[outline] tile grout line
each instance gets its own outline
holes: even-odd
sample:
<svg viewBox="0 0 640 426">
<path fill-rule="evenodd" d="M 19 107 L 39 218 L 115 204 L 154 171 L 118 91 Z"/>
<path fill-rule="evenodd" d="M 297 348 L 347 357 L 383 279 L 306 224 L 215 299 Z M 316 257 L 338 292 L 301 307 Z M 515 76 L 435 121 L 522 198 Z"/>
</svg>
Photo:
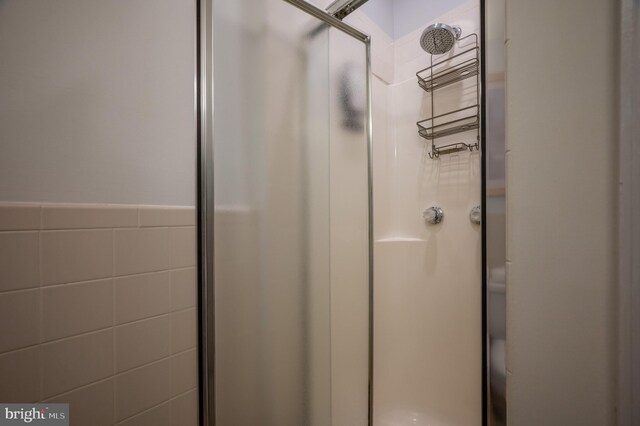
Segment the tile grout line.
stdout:
<svg viewBox="0 0 640 426">
<path fill-rule="evenodd" d="M 94 284 L 103 281 L 114 280 L 110 273 L 108 276 L 104 276 L 99 278 L 95 278 L 79 281 L 74 281 L 62 283 L 46 285 L 43 285 L 43 288 L 49 289 L 53 288 L 57 288 L 73 286 L 79 285 L 90 284 Z"/>
<path fill-rule="evenodd" d="M 110 325 L 96 329 L 82 332 L 49 340 L 35 343 L 30 345 L 20 347 L 0 352 L 0 356 L 15 352 L 21 351 L 27 349 L 32 349 L 36 347 L 47 346 L 56 343 L 67 341 L 75 338 L 79 338 L 108 331 L 127 326 L 143 322 L 170 316 L 175 313 L 177 314 L 192 310 L 196 310 L 197 306 L 188 306 L 190 307 L 181 308 L 174 311 L 169 311 L 159 314 L 126 322 L 120 324 Z M 38 289 L 28 289 L 25 291 L 33 291 Z"/>
<path fill-rule="evenodd" d="M 40 346 L 48 346 L 55 343 L 64 342 L 76 338 L 80 338 L 89 336 L 94 334 L 103 333 L 113 329 L 113 325 L 107 325 L 97 329 L 78 333 L 66 336 L 61 337 L 47 341 L 42 342 Z"/>
<path fill-rule="evenodd" d="M 42 348 L 44 322 L 43 307 L 43 282 L 44 278 L 43 271 L 43 261 L 42 232 L 41 232 L 43 225 L 43 209 L 41 204 L 38 207 L 39 222 L 38 239 L 38 262 L 39 274 L 38 272 L 39 280 L 38 286 L 39 300 L 39 313 L 40 317 L 38 321 L 39 335 L 38 346 L 38 355 L 39 395 L 39 403 L 44 399 L 44 356 Z"/>
<path fill-rule="evenodd" d="M 170 315 L 172 313 L 170 312 L 167 312 L 163 313 L 144 318 L 134 320 L 115 325 L 114 328 L 120 328 L 128 326 L 137 324 L 148 321 L 159 319 Z"/>
<path fill-rule="evenodd" d="M 15 229 L 0 229 L 0 234 L 5 233 L 21 233 L 42 231 L 45 232 L 62 232 L 67 231 L 71 232 L 76 231 L 107 230 L 114 229 L 120 229 L 133 230 L 138 229 L 142 230 L 162 228 L 193 228 L 197 226 L 192 223 L 190 224 L 183 223 L 179 224 L 171 224 L 149 225 L 144 226 L 132 225 L 128 225 L 116 226 L 112 224 L 106 225 L 85 226 L 79 227 L 56 227 L 54 228 L 34 227 Z"/>
<path fill-rule="evenodd" d="M 174 303 L 173 296 L 174 274 L 170 272 L 169 279 L 169 291 L 170 297 L 169 310 L 170 314 L 169 319 L 169 350 L 170 356 L 173 356 L 174 348 L 173 340 L 174 328 L 174 309 L 173 311 Z M 170 358 L 169 365 L 169 400 L 168 398 L 169 406 L 169 422 L 172 423 L 171 420 L 173 416 L 173 405 L 171 402 L 171 398 L 173 394 L 173 376 L 174 378 L 173 369 L 173 360 L 174 359 Z M 173 266 L 173 261 L 172 256 L 170 251 L 170 266 Z M 171 245 L 171 237 L 169 240 L 169 245 Z"/>
<path fill-rule="evenodd" d="M 40 348 L 38 347 L 43 346 L 38 342 L 25 346 L 17 348 L 4 351 L 0 353 L 0 357 L 7 355 L 13 354 L 17 352 L 25 351 L 31 349 Z"/>
<path fill-rule="evenodd" d="M 104 377 L 106 378 L 101 378 L 93 382 L 79 386 L 51 396 L 44 398 L 43 402 L 47 402 L 53 400 L 51 399 L 56 399 L 62 396 L 66 396 L 69 394 L 87 389 L 88 388 L 95 385 L 101 384 L 110 380 L 112 380 L 112 377 Z"/>
<path fill-rule="evenodd" d="M 171 358 L 180 356 L 185 354 L 188 352 L 197 350 L 197 346 L 194 346 L 178 351 L 168 357 L 172 357 Z"/>
<path fill-rule="evenodd" d="M 191 392 L 196 391 L 197 391 L 198 388 L 197 387 L 193 387 L 189 389 L 181 392 L 170 398 L 170 401 L 180 398 Z"/>
<path fill-rule="evenodd" d="M 194 265 L 192 266 L 182 266 L 174 268 L 145 272 L 135 273 L 126 275 L 114 276 L 105 276 L 97 278 L 92 278 L 79 281 L 72 281 L 61 283 L 42 285 L 43 289 L 55 288 L 59 287 L 94 283 L 111 279 L 122 279 L 152 275 L 193 270 L 197 267 Z M 38 289 L 42 286 L 38 283 L 32 287 L 29 287 L 0 291 L 0 295 L 9 294 Z M 37 231 L 29 231 L 32 232 L 38 232 L 38 239 L 41 240 L 41 234 Z M 38 281 L 42 280 L 39 276 Z"/>
<path fill-rule="evenodd" d="M 175 356 L 169 353 L 168 355 L 158 359 L 150 361 L 144 364 L 133 367 L 123 371 L 116 374 L 116 376 L 120 376 L 129 374 L 135 371 L 141 370 L 142 369 L 162 362 L 169 361 Z M 193 348 L 186 349 L 176 354 L 176 356 L 195 349 L 195 347 L 191 347 Z"/>
<path fill-rule="evenodd" d="M 180 229 L 189 228 L 195 228 L 196 224 L 165 224 L 148 226 L 128 225 L 116 226 L 112 224 L 108 225 L 101 225 L 77 227 L 72 227 L 40 228 L 8 229 L 0 229 L 0 234 L 9 233 L 25 233 L 42 231 L 48 233 L 63 232 L 86 231 L 101 231 L 99 230 L 107 231 L 111 229 L 117 229 L 134 230 L 138 229 L 143 230 L 163 228 L 171 229 L 176 228 Z"/>
<path fill-rule="evenodd" d="M 116 373 L 117 369 L 116 362 L 116 332 L 115 328 L 116 320 L 116 298 L 115 275 L 115 227 L 112 230 L 112 275 L 111 279 L 112 283 L 112 356 L 112 384 L 111 388 L 112 396 L 112 424 L 116 424 Z M 139 210 L 136 211 L 139 217 Z"/>
<path fill-rule="evenodd" d="M 139 366 L 134 367 L 116 374 L 115 376 L 109 376 L 101 378 L 92 382 L 81 385 L 47 397 L 46 400 L 50 400 L 68 394 L 85 389 L 91 386 L 114 379 L 117 376 L 125 375 L 130 373 L 158 363 L 170 361 L 175 357 L 183 355 L 190 351 L 194 351 L 197 347 L 190 347 L 192 348 L 185 349 L 175 354 L 170 354 L 164 357 Z M 180 393 L 175 396 L 170 396 L 166 401 L 179 397 L 179 396 L 196 388 L 194 387 Z M 114 421 L 115 423 L 115 416 Z"/>
<path fill-rule="evenodd" d="M 65 202 L 43 201 L 0 201 L 0 207 L 36 207 L 43 206 L 49 208 L 72 208 L 83 208 L 106 209 L 124 209 L 128 208 L 133 209 L 138 207 L 152 209 L 175 210 L 181 210 L 194 209 L 195 207 L 191 205 L 186 205 L 180 204 L 176 205 L 172 204 L 150 204 L 128 203 L 111 203 L 89 202 Z"/>
<path fill-rule="evenodd" d="M 160 273 L 169 271 L 173 270 L 170 268 L 164 268 L 166 269 L 161 269 L 143 272 L 127 273 L 129 274 L 119 275 L 115 275 L 114 278 L 123 278 L 137 276 L 147 275 L 156 273 Z M 184 267 L 187 268 L 189 267 Z"/>
<path fill-rule="evenodd" d="M 0 295 L 9 295 L 19 293 L 27 292 L 41 289 L 39 284 L 32 287 L 8 290 L 4 291 L 0 291 Z"/>
<path fill-rule="evenodd" d="M 99 231 L 101 230 L 106 231 L 117 228 L 118 229 L 137 229 L 137 225 L 118 226 L 114 226 L 112 223 L 108 225 L 104 226 L 78 227 L 70 227 L 50 228 L 42 229 L 42 231 L 47 232 L 62 232 L 85 231 L 90 231 L 92 230 Z"/>
<path fill-rule="evenodd" d="M 143 415 L 155 409 L 156 409 L 165 404 L 170 404 L 170 417 L 172 413 L 172 404 L 175 400 L 183 397 L 192 392 L 197 391 L 196 386 L 185 391 L 183 391 L 151 407 L 144 409 L 144 410 L 134 414 L 121 420 L 114 425 L 116 426 L 120 425 L 125 422 L 134 418 L 135 417 Z"/>
<path fill-rule="evenodd" d="M 99 329 L 63 337 L 56 339 L 40 343 L 36 343 L 29 345 L 1 352 L 0 356 L 3 356 L 30 349 L 48 346 L 58 343 L 67 341 L 76 338 L 80 338 L 109 331 L 114 329 L 149 320 L 152 320 L 170 316 L 173 312 L 168 312 L 151 317 L 115 326 L 107 326 Z M 198 346 L 193 346 L 175 353 L 174 355 L 178 355 L 189 350 L 196 348 Z M 181 313 L 192 309 L 196 309 L 194 306 L 189 308 L 185 308 L 174 312 L 177 313 Z M 122 373 L 122 372 L 114 374 L 117 375 Z M 137 366 L 131 369 L 138 368 Z M 172 354 L 167 355 L 171 356 Z"/>
<path fill-rule="evenodd" d="M 165 404 L 169 404 L 170 406 L 171 399 L 167 399 L 151 407 L 145 409 L 130 416 L 126 417 L 122 419 L 116 423 L 114 423 L 114 426 L 122 425 L 124 423 L 138 416 L 141 416 L 156 409 Z M 169 405 L 169 409 L 171 410 L 171 408 Z M 171 412 L 170 410 L 170 414 L 171 416 Z"/>
</svg>

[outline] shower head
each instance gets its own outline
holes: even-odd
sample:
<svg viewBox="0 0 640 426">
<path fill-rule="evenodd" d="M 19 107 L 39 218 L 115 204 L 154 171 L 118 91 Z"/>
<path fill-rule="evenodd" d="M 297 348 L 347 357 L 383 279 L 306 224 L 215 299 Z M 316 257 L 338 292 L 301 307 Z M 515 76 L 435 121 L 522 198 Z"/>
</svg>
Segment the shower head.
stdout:
<svg viewBox="0 0 640 426">
<path fill-rule="evenodd" d="M 427 52 L 433 55 L 443 54 L 451 50 L 458 39 L 460 37 L 461 31 L 460 27 L 447 25 L 442 23 L 437 23 L 427 27 L 423 32 L 420 41 L 421 47 Z"/>
</svg>

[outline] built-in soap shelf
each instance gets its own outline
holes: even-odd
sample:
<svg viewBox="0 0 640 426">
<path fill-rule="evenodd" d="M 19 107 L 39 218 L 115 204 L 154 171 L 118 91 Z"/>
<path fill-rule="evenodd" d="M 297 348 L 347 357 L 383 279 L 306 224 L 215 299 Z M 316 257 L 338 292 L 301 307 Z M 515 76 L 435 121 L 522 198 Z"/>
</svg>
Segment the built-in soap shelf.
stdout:
<svg viewBox="0 0 640 426">
<path fill-rule="evenodd" d="M 478 38 L 476 34 L 471 34 L 457 41 L 461 44 L 465 44 L 465 48 L 460 52 L 433 62 L 433 54 L 430 66 L 421 70 L 416 73 L 419 86 L 429 94 L 431 106 L 431 117 L 417 122 L 418 134 L 431 142 L 429 158 L 436 159 L 443 155 L 464 151 L 480 150 L 480 108 L 479 103 L 480 79 L 479 64 L 480 60 Z M 436 115 L 435 110 L 435 92 L 442 88 L 456 84 L 475 76 L 476 90 L 474 104 L 466 107 Z M 473 130 L 476 130 L 475 139 L 472 143 L 459 142 L 440 145 L 436 143 L 438 139 Z M 468 39 L 469 43 L 461 43 Z"/>
</svg>

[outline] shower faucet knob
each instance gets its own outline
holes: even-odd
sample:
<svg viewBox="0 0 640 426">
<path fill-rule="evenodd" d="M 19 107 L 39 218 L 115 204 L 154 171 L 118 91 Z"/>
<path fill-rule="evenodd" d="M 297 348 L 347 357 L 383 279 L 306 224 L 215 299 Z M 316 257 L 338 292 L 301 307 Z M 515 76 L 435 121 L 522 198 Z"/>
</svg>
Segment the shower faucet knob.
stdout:
<svg viewBox="0 0 640 426">
<path fill-rule="evenodd" d="M 442 208 L 435 206 L 427 208 L 423 212 L 423 217 L 426 222 L 433 225 L 438 224 L 443 220 L 444 214 Z"/>
<path fill-rule="evenodd" d="M 481 206 L 477 205 L 472 208 L 470 212 L 469 217 L 470 220 L 473 224 L 478 225 L 481 223 Z"/>
</svg>

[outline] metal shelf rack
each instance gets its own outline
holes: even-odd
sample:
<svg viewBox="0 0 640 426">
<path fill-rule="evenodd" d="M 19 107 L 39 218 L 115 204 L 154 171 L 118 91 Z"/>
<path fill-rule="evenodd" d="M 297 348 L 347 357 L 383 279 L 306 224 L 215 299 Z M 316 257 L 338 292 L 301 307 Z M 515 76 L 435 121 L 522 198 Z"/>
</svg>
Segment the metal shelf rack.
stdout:
<svg viewBox="0 0 640 426">
<path fill-rule="evenodd" d="M 478 111 L 479 105 L 474 105 L 422 120 L 417 123 L 419 135 L 428 140 L 432 140 L 479 128 L 479 115 Z M 436 124 L 439 119 L 443 123 Z"/>
<path fill-rule="evenodd" d="M 417 122 L 418 134 L 431 142 L 430 158 L 436 159 L 443 155 L 469 150 L 480 150 L 480 118 L 479 97 L 480 83 L 479 64 L 480 60 L 478 38 L 476 34 L 471 34 L 458 40 L 459 44 L 468 38 L 470 42 L 460 52 L 434 62 L 432 55 L 430 66 L 417 72 L 418 85 L 430 95 L 431 107 L 431 117 Z M 434 93 L 442 88 L 459 83 L 471 77 L 476 77 L 476 97 L 475 104 L 438 115 L 434 113 Z M 443 145 L 437 145 L 436 140 L 441 138 L 476 129 L 476 140 L 471 143 L 456 142 Z"/>
<path fill-rule="evenodd" d="M 475 46 L 444 60 L 442 60 L 416 73 L 418 79 L 418 83 L 425 91 L 430 92 L 474 76 L 478 75 L 479 71 L 479 60 L 478 58 L 479 48 Z M 442 66 L 451 61 L 460 61 L 452 66 Z"/>
</svg>

